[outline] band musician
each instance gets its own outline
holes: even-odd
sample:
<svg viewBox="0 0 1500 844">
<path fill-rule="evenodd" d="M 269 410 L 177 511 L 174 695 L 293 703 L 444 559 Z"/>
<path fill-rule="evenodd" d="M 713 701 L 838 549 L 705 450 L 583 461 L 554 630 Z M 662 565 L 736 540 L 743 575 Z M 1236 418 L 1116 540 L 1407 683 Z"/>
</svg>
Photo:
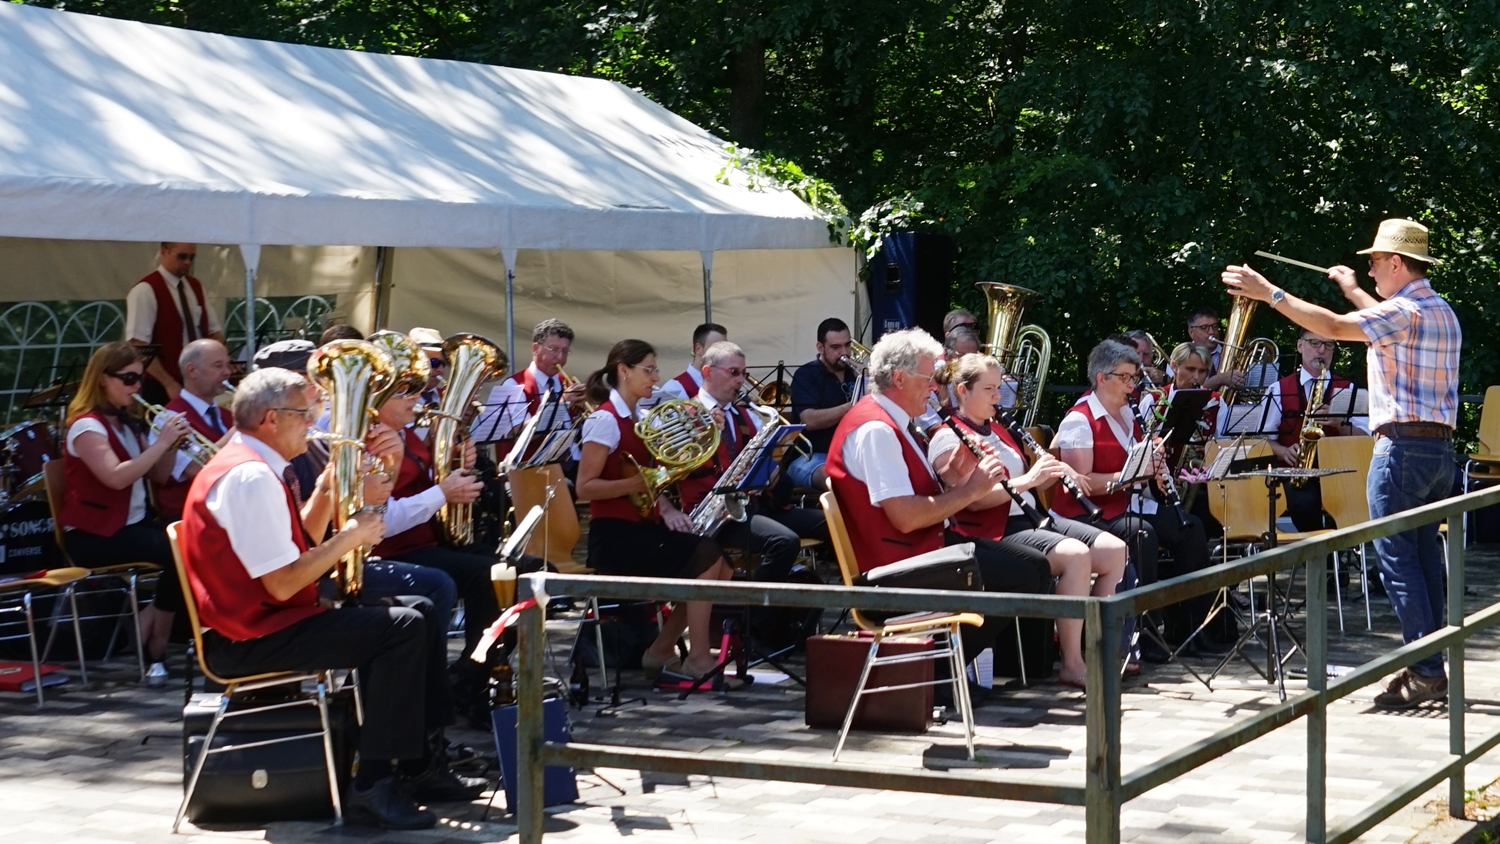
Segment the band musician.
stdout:
<svg viewBox="0 0 1500 844">
<path fill-rule="evenodd" d="M 1203 306 L 1191 312 L 1187 319 L 1188 342 L 1210 350 L 1209 373 L 1201 386 L 1214 391 L 1230 385 L 1242 389 L 1247 381 L 1245 372 L 1220 372 L 1220 362 L 1222 358 L 1221 321 L 1217 311 L 1211 307 Z M 1174 377 L 1175 369 L 1169 364 L 1166 374 L 1170 378 Z"/>
<path fill-rule="evenodd" d="M 157 352 L 146 371 L 147 380 L 141 394 L 150 402 L 160 404 L 177 397 L 182 385 L 179 357 L 187 344 L 199 339 L 211 338 L 223 342 L 223 328 L 205 296 L 202 283 L 190 274 L 197 255 L 197 244 L 164 242 L 159 245 L 158 268 L 137 282 L 126 296 L 126 340 L 137 346 L 157 346 Z"/>
<path fill-rule="evenodd" d="M 670 398 L 691 400 L 700 393 L 703 383 L 704 355 L 707 349 L 713 345 L 727 340 L 727 329 L 717 323 L 703 323 L 695 328 L 692 337 L 692 360 L 686 370 L 669 381 L 659 389 Z"/>
<path fill-rule="evenodd" d="M 702 387 L 695 398 L 719 420 L 721 431 L 719 449 L 709 463 L 676 484 L 685 511 L 691 513 L 719 483 L 744 448 L 760 431 L 764 423 L 762 415 L 736 402 L 745 378 L 745 356 L 739 346 L 724 340 L 711 346 L 703 354 Z M 749 507 L 750 516 L 743 522 L 730 520 L 714 535 L 720 544 L 760 556 L 760 563 L 751 574 L 755 580 L 786 581 L 799 552 L 801 536 L 815 537 L 824 528 L 821 512 L 796 508 L 777 513 L 765 500 L 766 496 L 755 494 Z"/>
<path fill-rule="evenodd" d="M 810 451 L 795 458 L 787 465 L 787 475 L 795 487 L 823 490 L 828 476 L 824 468 L 836 427 L 853 405 L 851 398 L 859 374 L 849 365 L 851 334 L 846 323 L 836 317 L 822 320 L 817 329 L 817 358 L 799 367 L 794 374 L 791 386 L 791 420 L 803 424 Z"/>
<path fill-rule="evenodd" d="M 1007 471 L 999 458 L 989 455 L 954 475 L 945 489 L 913 433 L 912 420 L 926 410 L 942 348 L 926 331 L 911 329 L 886 333 L 872 350 L 868 372 L 872 391 L 844 414 L 832 437 L 827 466 L 828 477 L 846 523 L 860 570 L 869 570 L 950 545 L 973 542 L 985 590 L 1036 594 L 1050 591 L 1052 576 L 1044 554 L 1020 557 L 1007 551 L 995 540 L 965 536 L 946 529 L 950 518 L 1000 491 L 998 481 Z M 965 654 L 978 655 L 1001 627 L 1001 619 L 989 619 L 979 630 L 964 627 Z"/>
<path fill-rule="evenodd" d="M 165 409 L 181 415 L 193 430 L 211 442 L 222 446 L 233 427 L 232 414 L 214 402 L 224 391 L 224 382 L 231 373 L 232 364 L 227 348 L 217 340 L 205 338 L 188 344 L 183 350 L 178 361 L 183 380 L 179 395 L 165 405 Z M 163 520 L 169 522 L 179 519 L 191 480 L 202 467 L 179 450 L 168 482 L 156 488 L 156 501 Z M 152 433 L 150 440 L 154 442 L 158 434 Z"/>
</svg>

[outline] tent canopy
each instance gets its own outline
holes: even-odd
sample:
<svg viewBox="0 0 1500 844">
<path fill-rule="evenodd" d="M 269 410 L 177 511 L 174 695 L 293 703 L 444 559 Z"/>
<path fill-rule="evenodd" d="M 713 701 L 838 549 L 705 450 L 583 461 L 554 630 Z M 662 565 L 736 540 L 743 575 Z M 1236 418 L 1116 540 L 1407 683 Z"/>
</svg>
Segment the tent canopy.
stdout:
<svg viewBox="0 0 1500 844">
<path fill-rule="evenodd" d="M 608 81 L 499 67 L 264 42 L 0 2 L 0 184 L 0 235 L 13 237 L 258 244 L 330 244 L 527 249 L 701 251 L 830 247 L 825 224 L 789 192 L 722 184 L 716 178 L 728 160 L 721 140 L 621 85 Z"/>
</svg>

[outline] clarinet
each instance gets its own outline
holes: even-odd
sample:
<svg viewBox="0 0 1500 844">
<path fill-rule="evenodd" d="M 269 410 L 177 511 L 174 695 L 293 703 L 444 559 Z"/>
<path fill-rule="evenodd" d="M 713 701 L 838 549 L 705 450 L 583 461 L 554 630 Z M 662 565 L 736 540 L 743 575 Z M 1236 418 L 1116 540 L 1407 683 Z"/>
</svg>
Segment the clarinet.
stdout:
<svg viewBox="0 0 1500 844">
<path fill-rule="evenodd" d="M 1180 527 L 1186 528 L 1190 522 L 1174 481 L 1169 470 L 1166 475 L 1162 491 L 1167 504 L 1173 508 L 1178 518 Z M 1128 403 L 1148 440 L 1154 435 L 1154 428 L 1142 417 L 1138 400 L 1132 397 Z M 1162 392 L 1162 398 L 1158 404 L 1166 402 L 1166 393 Z M 1143 376 L 1144 383 L 1150 384 L 1149 378 Z M 1155 406 L 1152 414 L 1157 416 Z"/>
<path fill-rule="evenodd" d="M 1002 476 L 997 480 L 1002 488 L 1021 509 L 1037 530 L 1052 530 L 1053 521 L 1051 517 L 1040 512 L 1017 491 L 1006 477 Z M 944 413 L 941 418 L 973 455 L 977 461 L 982 461 L 986 454 L 998 457 L 988 443 L 971 436 L 954 421 L 951 415 Z"/>
<path fill-rule="evenodd" d="M 1038 458 L 1048 453 L 1039 443 L 1004 410 L 997 406 L 995 418 L 1021 445 Z M 1086 517 L 1090 522 L 1097 523 L 1102 516 L 1102 509 L 1086 497 L 1081 489 L 1071 476 L 1063 475 L 1060 479 L 1061 485 L 1070 492 L 1086 513 Z"/>
</svg>

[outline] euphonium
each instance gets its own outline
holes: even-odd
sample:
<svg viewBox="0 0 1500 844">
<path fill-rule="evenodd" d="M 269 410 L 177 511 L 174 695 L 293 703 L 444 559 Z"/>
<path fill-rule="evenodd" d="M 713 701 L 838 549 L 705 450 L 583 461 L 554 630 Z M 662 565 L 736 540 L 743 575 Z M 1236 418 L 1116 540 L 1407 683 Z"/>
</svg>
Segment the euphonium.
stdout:
<svg viewBox="0 0 1500 844">
<path fill-rule="evenodd" d="M 635 431 L 660 467 L 641 467 L 630 455 L 626 456 L 645 479 L 646 490 L 631 494 L 631 499 L 642 516 L 649 518 L 654 511 L 657 499 L 665 488 L 706 463 L 717 451 L 720 435 L 719 427 L 708 410 L 694 400 L 669 399 L 660 402 L 634 426 Z"/>
<path fill-rule="evenodd" d="M 987 298 L 989 331 L 986 352 L 999 361 L 1007 375 L 1016 380 L 1015 395 L 1012 405 L 1002 407 L 1018 416 L 1024 428 L 1034 426 L 1044 397 L 1044 391 L 1050 363 L 1051 343 L 1049 334 L 1037 325 L 1020 325 L 1025 306 L 1041 296 L 1034 290 L 997 282 L 980 282 L 976 284 Z"/>
<path fill-rule="evenodd" d="M 346 522 L 364 509 L 363 486 L 365 471 L 364 439 L 373 417 L 371 402 L 398 375 L 390 356 L 376 345 L 362 340 L 345 339 L 331 342 L 316 350 L 308 361 L 307 372 L 310 379 L 325 391 L 329 408 L 329 461 L 332 466 L 333 528 L 341 531 Z M 346 554 L 336 567 L 340 598 L 356 597 L 362 588 L 363 566 L 370 548 L 362 546 Z"/>
<path fill-rule="evenodd" d="M 448 475 L 462 467 L 463 443 L 471 420 L 475 394 L 483 383 L 507 369 L 506 354 L 490 340 L 476 334 L 460 333 L 446 339 L 442 348 L 448 373 L 438 409 L 428 414 L 436 417 L 431 440 L 434 482 L 440 484 Z M 437 513 L 445 540 L 451 545 L 464 546 L 473 542 L 473 504 L 445 504 Z"/>
<path fill-rule="evenodd" d="M 1225 338 L 1219 341 L 1222 350 L 1218 367 L 1220 372 L 1245 372 L 1247 379 L 1246 388 L 1227 385 L 1220 392 L 1220 405 L 1227 407 L 1240 403 L 1254 403 L 1260 400 L 1260 392 L 1269 385 L 1261 375 L 1268 365 L 1274 373 L 1280 349 L 1268 338 L 1248 339 L 1250 323 L 1260 303 L 1247 297 L 1235 296 Z M 1246 395 L 1239 396 L 1242 388 Z"/>
<path fill-rule="evenodd" d="M 1314 418 L 1314 412 L 1324 404 L 1326 393 L 1330 378 L 1325 374 L 1314 379 L 1309 388 L 1299 439 L 1299 448 L 1295 465 L 1298 469 L 1312 469 L 1318 444 L 1324 434 L 1322 427 Z M 1307 478 L 1297 478 L 1292 481 L 1292 486 L 1301 486 L 1306 483 Z"/>
<path fill-rule="evenodd" d="M 201 468 L 218 452 L 217 444 L 190 426 L 188 434 L 175 446 L 181 451 L 194 463 Z M 149 402 L 136 393 L 131 397 L 145 409 L 147 423 L 152 432 L 160 435 L 163 414 L 172 412 L 161 406 Z"/>
<path fill-rule="evenodd" d="M 425 388 L 431 372 L 431 365 L 424 351 L 404 334 L 388 330 L 381 330 L 370 336 L 369 341 L 390 356 L 394 367 L 394 376 L 382 391 L 373 397 L 371 404 L 377 410 L 389 399 L 420 394 Z"/>
</svg>

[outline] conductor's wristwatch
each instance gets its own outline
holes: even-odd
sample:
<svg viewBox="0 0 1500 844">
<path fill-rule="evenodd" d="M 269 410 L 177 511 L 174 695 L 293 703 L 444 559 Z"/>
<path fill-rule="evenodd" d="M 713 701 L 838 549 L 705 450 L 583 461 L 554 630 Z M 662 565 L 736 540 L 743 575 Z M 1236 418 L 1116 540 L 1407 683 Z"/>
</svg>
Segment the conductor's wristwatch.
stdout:
<svg viewBox="0 0 1500 844">
<path fill-rule="evenodd" d="M 1270 304 L 1273 310 L 1277 308 L 1285 298 L 1285 291 L 1279 288 L 1275 288 L 1272 293 L 1270 299 Z"/>
</svg>

